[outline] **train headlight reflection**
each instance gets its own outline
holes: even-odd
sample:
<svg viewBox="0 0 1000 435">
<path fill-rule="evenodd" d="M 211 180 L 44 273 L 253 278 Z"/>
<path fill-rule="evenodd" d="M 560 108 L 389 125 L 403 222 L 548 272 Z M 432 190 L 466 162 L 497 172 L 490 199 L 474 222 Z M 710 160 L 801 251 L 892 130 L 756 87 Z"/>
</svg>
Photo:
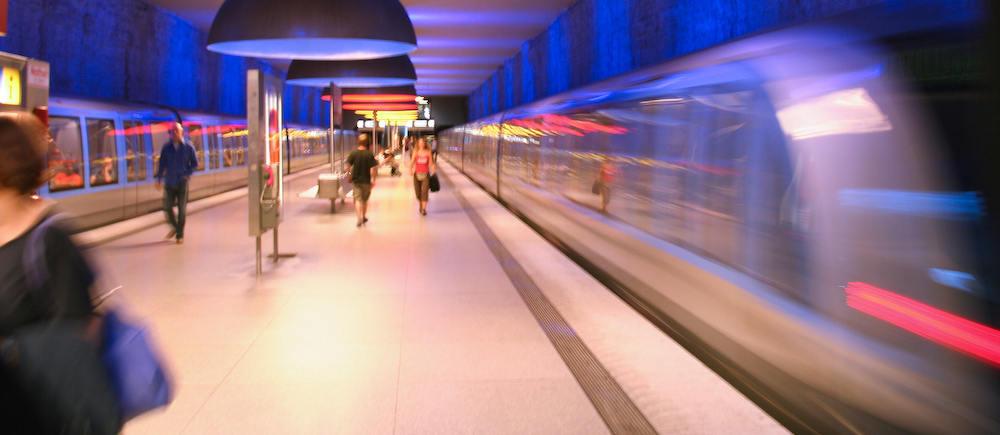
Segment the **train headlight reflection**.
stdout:
<svg viewBox="0 0 1000 435">
<path fill-rule="evenodd" d="M 866 91 L 862 87 L 835 92 L 812 99 L 778 110 L 777 117 L 783 130 L 795 139 L 804 139 L 838 134 L 882 132 L 892 130 L 892 124 Z"/>
</svg>

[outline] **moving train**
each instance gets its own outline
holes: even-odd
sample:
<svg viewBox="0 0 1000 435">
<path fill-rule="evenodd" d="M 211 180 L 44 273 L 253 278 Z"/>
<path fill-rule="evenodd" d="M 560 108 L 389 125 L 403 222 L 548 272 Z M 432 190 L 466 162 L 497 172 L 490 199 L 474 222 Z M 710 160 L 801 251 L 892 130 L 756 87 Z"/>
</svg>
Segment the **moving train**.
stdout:
<svg viewBox="0 0 1000 435">
<path fill-rule="evenodd" d="M 827 20 L 751 35 L 481 119 L 439 134 L 441 155 L 557 244 L 627 301 L 792 430 L 799 433 L 1000 433 L 1000 269 L 996 204 L 997 161 L 986 161 L 975 154 L 997 143 L 988 129 L 978 34 L 982 22 L 947 10 L 914 10 L 889 5 Z"/>
<path fill-rule="evenodd" d="M 180 120 L 197 152 L 199 165 L 190 183 L 189 200 L 198 199 L 247 185 L 248 175 L 246 163 L 246 119 L 228 115 L 218 115 L 140 104 L 103 101 L 53 95 L 49 101 L 49 123 L 52 139 L 48 153 L 50 176 L 48 183 L 39 190 L 39 196 L 57 200 L 63 210 L 73 213 L 81 229 L 87 229 L 162 209 L 162 193 L 154 189 L 154 176 L 162 146 L 169 140 L 168 131 L 174 121 Z M 283 170 L 286 174 L 329 163 L 331 159 L 331 143 L 329 130 L 311 126 L 287 125 L 282 138 L 285 155 Z M 336 130 L 335 138 L 354 133 Z M 348 139 L 334 141 L 339 144 L 354 143 Z"/>
</svg>

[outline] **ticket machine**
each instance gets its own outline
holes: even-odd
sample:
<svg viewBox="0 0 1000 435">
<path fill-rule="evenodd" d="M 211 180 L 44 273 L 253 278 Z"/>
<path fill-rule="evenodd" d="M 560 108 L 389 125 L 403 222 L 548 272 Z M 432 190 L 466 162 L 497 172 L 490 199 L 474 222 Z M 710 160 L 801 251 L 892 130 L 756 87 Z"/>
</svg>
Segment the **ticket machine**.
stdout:
<svg viewBox="0 0 1000 435">
<path fill-rule="evenodd" d="M 0 113 L 21 113 L 28 112 L 36 114 L 47 125 L 48 114 L 49 82 L 50 67 L 48 62 L 0 52 Z"/>
</svg>

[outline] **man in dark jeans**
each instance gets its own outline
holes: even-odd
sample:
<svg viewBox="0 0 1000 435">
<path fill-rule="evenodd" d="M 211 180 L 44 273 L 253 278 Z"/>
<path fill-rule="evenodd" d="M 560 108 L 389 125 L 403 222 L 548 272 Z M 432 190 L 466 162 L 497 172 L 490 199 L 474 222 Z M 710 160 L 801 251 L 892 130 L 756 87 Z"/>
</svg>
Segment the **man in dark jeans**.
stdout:
<svg viewBox="0 0 1000 435">
<path fill-rule="evenodd" d="M 162 189 L 161 181 L 165 178 L 165 185 L 163 200 L 163 206 L 167 221 L 171 228 L 166 237 L 168 239 L 176 236 L 176 243 L 183 244 L 183 233 L 185 221 L 189 179 L 198 165 L 196 150 L 189 140 L 184 139 L 184 134 L 183 126 L 179 123 L 175 123 L 170 131 L 170 140 L 162 148 L 158 165 L 155 176 L 156 180 L 155 186 L 158 191 Z M 173 209 L 175 202 L 178 210 L 176 220 Z"/>
<path fill-rule="evenodd" d="M 358 148 L 350 153 L 347 159 L 347 168 L 353 188 L 354 203 L 358 220 L 356 226 L 360 229 L 368 220 L 366 216 L 368 201 L 377 176 L 378 163 L 370 149 L 371 140 L 368 134 L 362 134 L 357 137 Z"/>
</svg>

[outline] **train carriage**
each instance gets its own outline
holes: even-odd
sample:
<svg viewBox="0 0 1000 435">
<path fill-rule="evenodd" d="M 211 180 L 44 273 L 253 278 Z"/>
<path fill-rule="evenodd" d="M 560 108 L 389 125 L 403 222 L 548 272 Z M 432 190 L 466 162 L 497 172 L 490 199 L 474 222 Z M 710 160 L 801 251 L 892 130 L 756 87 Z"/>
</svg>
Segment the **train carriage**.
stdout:
<svg viewBox="0 0 1000 435">
<path fill-rule="evenodd" d="M 967 168 L 979 108 L 975 71 L 952 71 L 954 82 L 917 83 L 901 74 L 899 46 L 935 54 L 968 51 L 975 23 L 938 13 L 915 20 L 883 8 L 847 17 L 750 36 L 507 111 L 440 134 L 445 156 L 476 182 L 553 239 L 612 288 L 790 427 L 804 432 L 1000 433 L 1000 398 L 996 221 L 987 213 L 983 182 L 958 169 Z M 617 167 L 607 213 L 591 190 L 603 164 Z M 968 117 L 955 127 L 957 116 L 939 116 L 957 108 Z"/>
<path fill-rule="evenodd" d="M 40 196 L 57 200 L 63 209 L 76 215 L 81 228 L 90 228 L 152 212 L 162 208 L 162 193 L 155 190 L 154 176 L 162 146 L 169 140 L 168 130 L 179 118 L 196 150 L 199 164 L 190 182 L 189 197 L 192 201 L 247 185 L 246 163 L 247 131 L 245 118 L 204 113 L 131 103 L 102 101 L 52 95 L 49 105 L 49 121 L 52 140 L 47 154 L 50 168 L 50 179 L 39 191 Z M 286 174 L 330 163 L 331 145 L 329 129 L 291 124 L 286 126 L 282 138 L 286 156 L 284 170 Z M 340 136 L 353 134 L 338 130 L 333 134 Z M 350 140 L 339 140 L 342 147 Z"/>
</svg>

